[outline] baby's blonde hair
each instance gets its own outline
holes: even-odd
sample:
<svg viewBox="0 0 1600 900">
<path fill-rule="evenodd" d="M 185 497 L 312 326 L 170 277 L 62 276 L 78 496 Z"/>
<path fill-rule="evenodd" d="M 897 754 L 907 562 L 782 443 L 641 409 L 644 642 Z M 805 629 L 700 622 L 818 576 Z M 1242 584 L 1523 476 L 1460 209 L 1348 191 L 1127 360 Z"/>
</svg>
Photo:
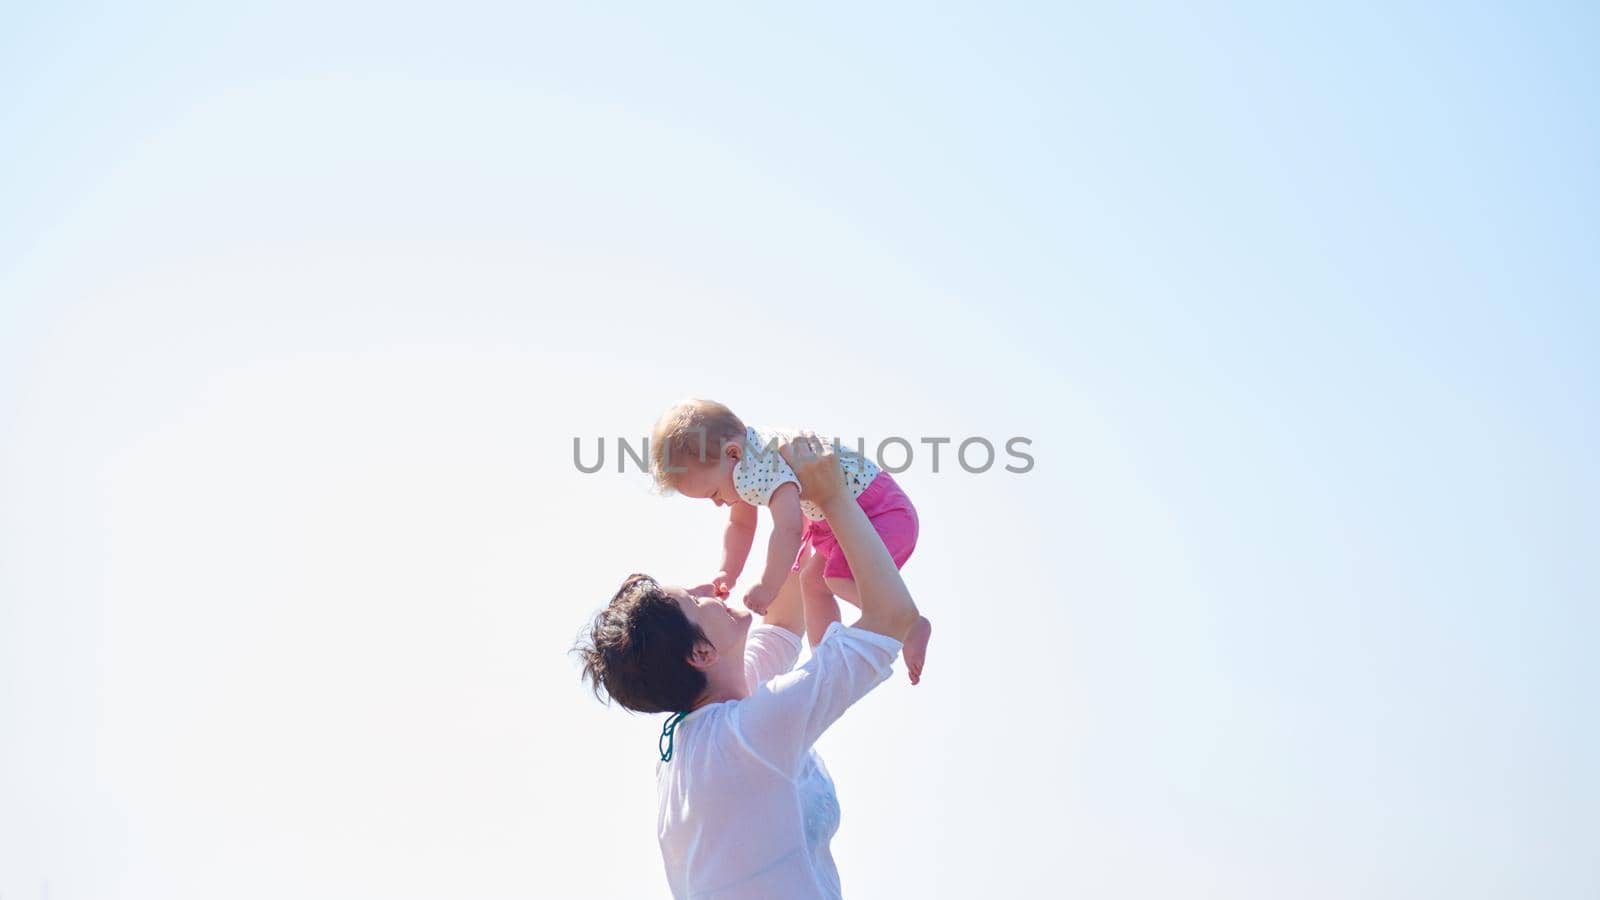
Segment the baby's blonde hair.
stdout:
<svg viewBox="0 0 1600 900">
<path fill-rule="evenodd" d="M 674 405 L 658 419 L 650 439 L 651 472 L 657 486 L 662 492 L 674 489 L 675 476 L 691 465 L 700 465 L 719 461 L 725 441 L 742 441 L 746 433 L 746 426 L 728 407 L 715 401 L 691 398 Z"/>
</svg>

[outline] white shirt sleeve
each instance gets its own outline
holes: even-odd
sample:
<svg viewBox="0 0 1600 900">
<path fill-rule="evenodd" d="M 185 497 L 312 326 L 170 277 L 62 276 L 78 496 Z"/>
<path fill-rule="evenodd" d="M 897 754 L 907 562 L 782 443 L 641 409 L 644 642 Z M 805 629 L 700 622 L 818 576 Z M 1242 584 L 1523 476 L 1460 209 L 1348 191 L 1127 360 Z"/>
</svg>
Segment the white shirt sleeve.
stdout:
<svg viewBox="0 0 1600 900">
<path fill-rule="evenodd" d="M 762 624 L 752 627 L 747 636 L 744 654 L 744 665 L 749 689 L 753 692 L 763 683 L 793 668 L 801 650 L 801 641 L 798 635 L 780 627 Z"/>
<path fill-rule="evenodd" d="M 800 484 L 791 467 L 777 453 L 774 442 L 778 438 L 768 438 L 768 443 L 760 443 L 765 436 L 752 428 L 748 433 L 745 455 L 733 468 L 733 478 L 736 492 L 743 501 L 753 506 L 769 506 L 772 493 L 782 484 L 789 483 Z"/>
<path fill-rule="evenodd" d="M 752 752 L 787 777 L 793 777 L 818 737 L 850 707 L 891 674 L 893 662 L 902 645 L 894 638 L 833 622 L 805 665 L 760 684 L 750 696 L 737 704 L 734 723 L 736 731 Z"/>
</svg>

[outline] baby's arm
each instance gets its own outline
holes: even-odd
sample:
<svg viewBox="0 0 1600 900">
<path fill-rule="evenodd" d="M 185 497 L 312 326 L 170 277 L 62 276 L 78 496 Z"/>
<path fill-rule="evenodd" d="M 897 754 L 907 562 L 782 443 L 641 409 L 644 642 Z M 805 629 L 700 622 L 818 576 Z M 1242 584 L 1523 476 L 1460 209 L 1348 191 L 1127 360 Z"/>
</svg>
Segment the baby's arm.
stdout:
<svg viewBox="0 0 1600 900">
<path fill-rule="evenodd" d="M 745 594 L 744 603 L 752 611 L 764 614 L 776 596 L 787 577 L 802 543 L 804 531 L 804 516 L 801 510 L 799 487 L 792 482 L 780 485 L 771 494 L 768 505 L 773 521 L 763 573 L 759 582 Z"/>
<path fill-rule="evenodd" d="M 722 567 L 713 582 L 713 586 L 724 585 L 731 589 L 742 572 L 752 546 L 757 524 L 758 513 L 754 506 L 741 502 L 730 505 L 729 519 L 724 531 Z"/>
</svg>

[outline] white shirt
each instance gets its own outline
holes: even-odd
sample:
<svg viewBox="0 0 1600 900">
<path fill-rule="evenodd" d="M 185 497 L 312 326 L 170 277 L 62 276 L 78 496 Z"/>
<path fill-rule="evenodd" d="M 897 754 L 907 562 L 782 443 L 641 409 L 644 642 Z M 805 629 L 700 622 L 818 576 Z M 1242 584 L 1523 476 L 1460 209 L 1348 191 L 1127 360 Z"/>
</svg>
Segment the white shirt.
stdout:
<svg viewBox="0 0 1600 900">
<path fill-rule="evenodd" d="M 797 434 L 791 431 L 748 427 L 743 454 L 733 470 L 734 485 L 739 496 L 743 501 L 754 506 L 767 506 L 774 491 L 784 483 L 800 484 L 792 469 L 777 452 L 777 444 Z M 854 497 L 859 497 L 870 485 L 881 469 L 871 460 L 841 445 L 839 452 L 846 485 Z M 825 519 L 819 507 L 803 498 L 800 503 L 803 514 L 810 519 L 821 522 Z"/>
<path fill-rule="evenodd" d="M 672 760 L 658 765 L 658 834 L 670 889 L 677 900 L 811 900 L 842 897 L 829 843 L 839 824 L 839 808 L 832 780 L 811 745 L 847 708 L 888 677 L 902 643 L 890 637 L 833 622 L 805 665 L 788 672 L 800 655 L 800 638 L 786 630 L 770 626 L 754 626 L 746 639 L 745 670 L 753 690 L 749 697 L 705 706 L 690 713 L 676 727 Z"/>
</svg>

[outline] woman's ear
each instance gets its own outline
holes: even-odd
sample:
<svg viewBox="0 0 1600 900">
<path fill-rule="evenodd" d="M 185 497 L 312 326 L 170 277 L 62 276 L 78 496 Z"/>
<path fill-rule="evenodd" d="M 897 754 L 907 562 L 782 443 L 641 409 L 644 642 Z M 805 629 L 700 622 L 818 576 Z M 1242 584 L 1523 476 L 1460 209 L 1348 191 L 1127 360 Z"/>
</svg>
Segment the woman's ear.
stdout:
<svg viewBox="0 0 1600 900">
<path fill-rule="evenodd" d="M 704 641 L 696 644 L 688 657 L 688 661 L 692 667 L 701 670 L 708 670 L 716 663 L 718 656 L 715 646 L 708 642 Z"/>
</svg>

